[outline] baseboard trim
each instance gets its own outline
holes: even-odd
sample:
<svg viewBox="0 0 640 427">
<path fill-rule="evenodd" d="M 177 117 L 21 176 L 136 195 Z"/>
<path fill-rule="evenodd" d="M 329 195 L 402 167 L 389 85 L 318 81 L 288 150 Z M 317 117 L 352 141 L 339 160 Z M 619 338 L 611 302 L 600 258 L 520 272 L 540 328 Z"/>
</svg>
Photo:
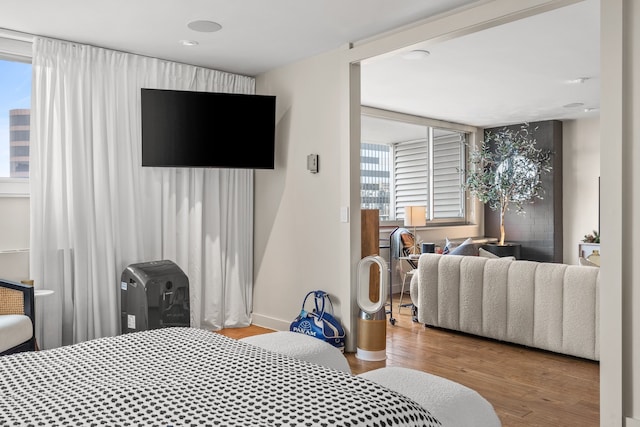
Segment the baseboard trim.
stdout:
<svg viewBox="0 0 640 427">
<path fill-rule="evenodd" d="M 278 331 L 288 331 L 290 326 L 291 321 L 286 321 L 255 313 L 252 313 L 252 324 L 262 327 L 272 329 Z"/>
</svg>

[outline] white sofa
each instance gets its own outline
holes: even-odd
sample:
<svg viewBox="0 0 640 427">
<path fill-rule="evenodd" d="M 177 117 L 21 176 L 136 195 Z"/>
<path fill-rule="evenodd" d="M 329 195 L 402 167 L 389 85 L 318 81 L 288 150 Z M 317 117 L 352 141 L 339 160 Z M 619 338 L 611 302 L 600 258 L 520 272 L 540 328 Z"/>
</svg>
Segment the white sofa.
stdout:
<svg viewBox="0 0 640 427">
<path fill-rule="evenodd" d="M 475 256 L 424 254 L 419 257 L 417 272 L 411 281 L 411 298 L 418 312 L 417 320 L 426 325 L 444 328 L 593 360 L 599 360 L 599 268 L 506 259 L 493 259 Z"/>
</svg>

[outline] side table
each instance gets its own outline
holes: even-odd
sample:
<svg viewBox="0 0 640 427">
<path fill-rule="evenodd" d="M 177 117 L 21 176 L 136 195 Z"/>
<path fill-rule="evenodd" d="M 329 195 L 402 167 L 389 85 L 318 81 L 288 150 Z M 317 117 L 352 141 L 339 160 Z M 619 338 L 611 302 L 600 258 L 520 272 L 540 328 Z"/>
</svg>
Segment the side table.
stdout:
<svg viewBox="0 0 640 427">
<path fill-rule="evenodd" d="M 35 290 L 34 291 L 34 297 L 36 298 L 49 296 L 55 293 L 54 292 L 53 290 L 41 289 L 37 289 Z M 37 342 L 37 338 L 35 341 L 35 350 L 38 351 L 39 349 Z M 38 319 L 41 316 L 37 316 Z M 36 310 L 38 310 L 37 307 Z"/>
<path fill-rule="evenodd" d="M 53 290 L 39 289 L 35 290 L 34 291 L 34 296 L 37 297 L 42 297 L 51 295 L 55 292 Z"/>
</svg>

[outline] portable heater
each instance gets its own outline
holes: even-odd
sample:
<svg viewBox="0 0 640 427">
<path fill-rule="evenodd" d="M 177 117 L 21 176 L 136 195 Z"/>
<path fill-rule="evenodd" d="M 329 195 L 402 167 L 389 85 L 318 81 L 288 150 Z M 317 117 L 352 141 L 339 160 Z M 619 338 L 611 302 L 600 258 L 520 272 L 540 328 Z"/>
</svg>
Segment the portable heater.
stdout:
<svg viewBox="0 0 640 427">
<path fill-rule="evenodd" d="M 187 277 L 178 265 L 168 260 L 162 260 L 133 264 L 129 265 L 122 273 L 120 286 L 121 304 L 121 332 L 126 333 L 175 326 L 190 326 L 189 282 Z"/>
</svg>

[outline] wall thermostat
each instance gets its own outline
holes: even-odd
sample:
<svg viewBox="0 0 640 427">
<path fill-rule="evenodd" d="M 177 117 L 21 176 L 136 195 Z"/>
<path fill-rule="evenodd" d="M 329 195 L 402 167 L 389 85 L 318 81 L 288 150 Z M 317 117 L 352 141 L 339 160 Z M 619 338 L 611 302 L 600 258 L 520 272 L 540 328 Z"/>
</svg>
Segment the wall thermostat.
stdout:
<svg viewBox="0 0 640 427">
<path fill-rule="evenodd" d="M 319 168 L 318 164 L 319 158 L 318 154 L 309 154 L 307 157 L 307 169 L 312 173 L 318 173 Z"/>
</svg>

